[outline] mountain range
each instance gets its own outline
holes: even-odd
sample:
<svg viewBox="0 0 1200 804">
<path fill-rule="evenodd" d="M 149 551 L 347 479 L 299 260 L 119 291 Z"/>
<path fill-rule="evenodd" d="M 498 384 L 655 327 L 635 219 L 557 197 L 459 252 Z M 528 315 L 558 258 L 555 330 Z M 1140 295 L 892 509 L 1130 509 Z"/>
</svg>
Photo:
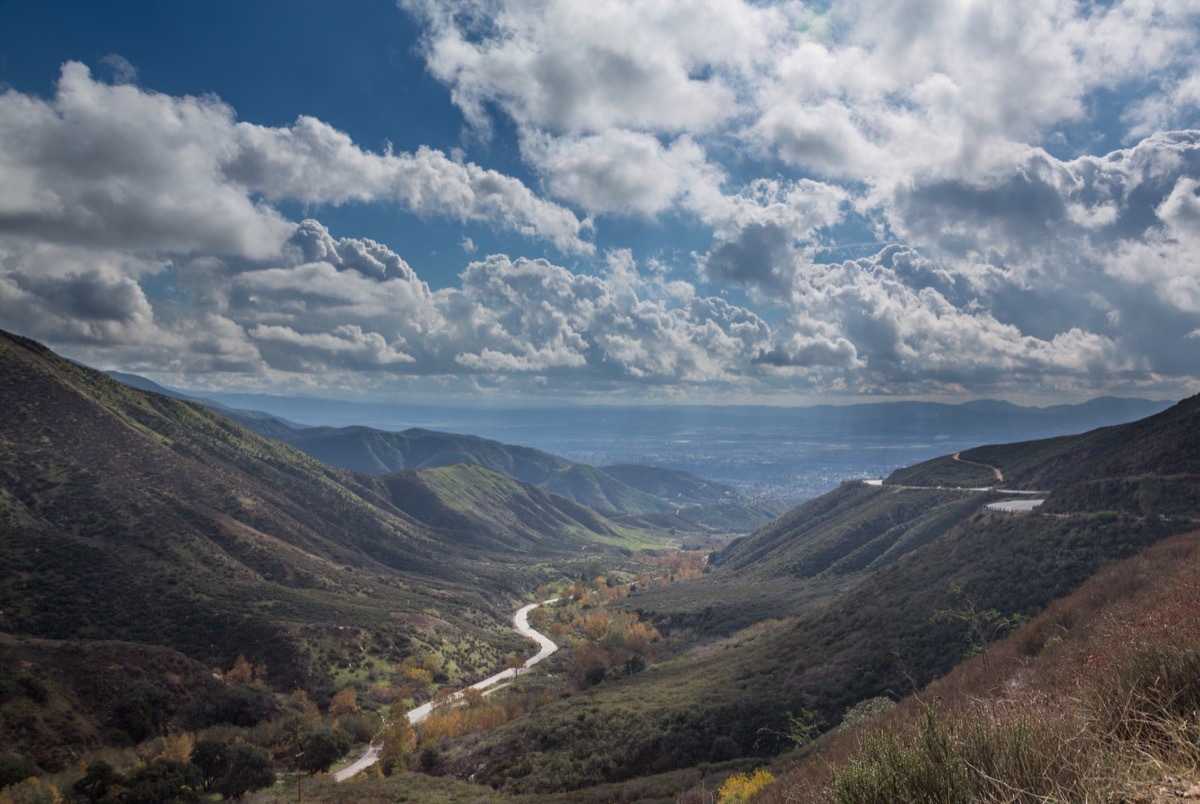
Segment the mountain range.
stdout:
<svg viewBox="0 0 1200 804">
<path fill-rule="evenodd" d="M 132 387 L 203 403 L 256 433 L 289 444 L 331 466 L 371 475 L 471 463 L 506 475 L 594 509 L 609 517 L 636 517 L 641 524 L 653 527 L 725 532 L 752 529 L 786 510 L 787 505 L 771 500 L 754 500 L 731 487 L 682 471 L 646 466 L 619 465 L 600 468 L 574 462 L 534 448 L 502 443 L 480 437 L 414 428 L 396 432 L 361 426 L 331 427 L 325 426 L 307 427 L 261 411 L 232 408 L 218 402 L 168 389 L 138 376 L 114 372 L 109 375 Z"/>
<path fill-rule="evenodd" d="M 269 666 L 271 682 L 281 690 L 301 686 L 319 695 L 341 671 L 433 650 L 455 669 L 445 681 L 492 669 L 523 645 L 507 625 L 513 608 L 533 590 L 596 558 L 669 545 L 667 537 L 611 522 L 596 511 L 483 467 L 468 464 L 375 477 L 332 468 L 283 443 L 262 437 L 199 404 L 131 388 L 63 359 L 33 341 L 4 333 L 0 335 L 0 541 L 0 627 L 4 632 L 86 645 L 102 640 L 169 651 L 203 668 L 229 667 L 238 655 Z"/>
<path fill-rule="evenodd" d="M 534 711 L 466 739 L 444 738 L 418 760 L 425 771 L 485 784 L 500 795 L 579 801 L 670 799 L 721 774 L 767 762 L 794 747 L 797 722 L 815 735 L 833 730 L 866 702 L 916 693 L 986 645 L 966 613 L 994 612 L 1006 629 L 1076 591 L 1097 573 L 1160 542 L 1195 531 L 1200 518 L 1200 396 L 1144 419 L 1069 436 L 967 449 L 894 472 L 879 484 L 851 480 L 710 553 L 695 577 L 677 578 L 670 550 L 682 539 L 643 515 L 611 515 L 516 477 L 600 477 L 545 453 L 432 432 L 316 431 L 312 443 L 388 446 L 387 456 L 428 466 L 371 474 L 333 467 L 276 438 L 267 438 L 202 404 L 133 388 L 63 359 L 30 340 L 4 334 L 0 342 L 0 617 L 0 743 L 45 772 L 69 767 L 85 751 L 177 730 L 258 722 L 281 706 L 266 687 L 251 695 L 212 676 L 241 656 L 260 666 L 276 691 L 303 689 L 324 704 L 347 682 L 366 690 L 417 657 L 437 657 L 427 684 L 453 686 L 522 655 L 525 645 L 507 629 L 512 609 L 540 589 L 563 589 L 568 600 L 555 616 L 566 648 L 547 661 L 547 679 L 587 679 L 546 697 Z M 720 487 L 655 469 L 618 465 L 594 471 L 649 498 L 700 507 Z M 637 660 L 609 666 L 595 658 L 622 639 L 616 621 L 654 638 Z M 984 506 L 1015 491 L 1038 492 L 1039 508 L 1019 514 L 991 514 Z M 261 429 L 298 429 L 270 417 L 254 416 Z M 360 788 L 388 796 L 386 778 Z M 649 583 L 646 566 L 672 567 Z"/>
</svg>

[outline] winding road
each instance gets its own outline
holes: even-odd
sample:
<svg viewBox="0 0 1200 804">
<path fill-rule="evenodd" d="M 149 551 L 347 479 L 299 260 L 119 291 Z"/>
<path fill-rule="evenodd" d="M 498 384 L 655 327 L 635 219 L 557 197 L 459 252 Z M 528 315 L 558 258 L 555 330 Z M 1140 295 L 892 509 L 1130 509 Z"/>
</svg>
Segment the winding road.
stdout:
<svg viewBox="0 0 1200 804">
<path fill-rule="evenodd" d="M 499 672 L 458 692 L 438 703 L 440 707 L 461 699 L 467 689 L 485 690 L 515 677 L 544 660 L 559 648 L 552 640 L 529 626 L 528 619 L 529 612 L 541 605 L 547 605 L 558 601 L 558 597 L 538 603 L 528 604 L 517 611 L 514 616 L 514 626 L 519 633 L 538 642 L 540 649 L 537 654 L 526 660 L 521 668 L 510 668 Z M 341 782 L 354 776 L 377 762 L 382 746 L 378 743 L 371 743 L 357 761 L 334 774 L 335 781 Z M 409 711 L 406 716 L 411 724 L 416 725 L 427 719 L 434 707 L 432 700 Z"/>
</svg>

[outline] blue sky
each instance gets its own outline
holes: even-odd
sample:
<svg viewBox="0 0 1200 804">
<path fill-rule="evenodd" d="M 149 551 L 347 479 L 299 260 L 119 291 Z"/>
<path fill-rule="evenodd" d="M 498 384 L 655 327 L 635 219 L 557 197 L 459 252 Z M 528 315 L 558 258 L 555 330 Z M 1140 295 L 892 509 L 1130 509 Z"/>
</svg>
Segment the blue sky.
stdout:
<svg viewBox="0 0 1200 804">
<path fill-rule="evenodd" d="M 1073 400 L 1104 394 L 1178 397 L 1200 391 L 1200 87 L 1200 8 L 1182 0 L 1013 0 L 837 0 L 827 3 L 694 0 L 405 0 L 395 2 L 6 2 L 0 6 L 0 324 L 93 365 L 140 373 L 174 386 L 374 397 L 791 403 L 886 398 Z"/>
</svg>

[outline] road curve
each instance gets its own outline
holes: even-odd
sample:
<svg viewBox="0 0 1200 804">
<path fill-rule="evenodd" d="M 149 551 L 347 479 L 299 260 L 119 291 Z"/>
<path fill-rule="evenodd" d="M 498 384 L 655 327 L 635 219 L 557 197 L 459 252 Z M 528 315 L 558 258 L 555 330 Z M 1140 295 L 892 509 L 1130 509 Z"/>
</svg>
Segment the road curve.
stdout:
<svg viewBox="0 0 1200 804">
<path fill-rule="evenodd" d="M 446 705 L 461 698 L 468 689 L 485 690 L 502 682 L 513 678 L 544 660 L 557 651 L 558 647 L 552 640 L 529 626 L 528 619 L 529 612 L 541 605 L 546 605 L 556 602 L 560 598 L 554 598 L 538 603 L 528 604 L 517 611 L 514 616 L 514 626 L 518 632 L 537 641 L 540 647 L 539 652 L 525 661 L 521 668 L 508 668 L 453 694 L 438 705 Z M 341 782 L 356 775 L 379 760 L 381 745 L 373 742 L 366 749 L 361 757 L 352 764 L 334 774 L 335 781 Z M 416 725 L 428 718 L 434 706 L 432 700 L 407 712 L 407 718 L 411 724 Z"/>
</svg>

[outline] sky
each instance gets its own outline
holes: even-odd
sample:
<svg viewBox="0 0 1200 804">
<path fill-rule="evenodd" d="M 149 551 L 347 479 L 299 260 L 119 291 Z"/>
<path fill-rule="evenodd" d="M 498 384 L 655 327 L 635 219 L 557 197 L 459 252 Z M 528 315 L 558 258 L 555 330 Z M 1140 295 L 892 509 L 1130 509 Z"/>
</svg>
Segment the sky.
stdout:
<svg viewBox="0 0 1200 804">
<path fill-rule="evenodd" d="M 88 365 L 140 374 L 175 387 L 408 400 L 759 403 L 996 398 L 1039 404 L 1115 395 L 1175 399 L 1200 391 L 1200 7 L 1194 0 L 834 0 L 810 3 L 731 0 L 277 0 L 77 1 L 0 0 L 0 328 L 35 338 Z"/>
</svg>

